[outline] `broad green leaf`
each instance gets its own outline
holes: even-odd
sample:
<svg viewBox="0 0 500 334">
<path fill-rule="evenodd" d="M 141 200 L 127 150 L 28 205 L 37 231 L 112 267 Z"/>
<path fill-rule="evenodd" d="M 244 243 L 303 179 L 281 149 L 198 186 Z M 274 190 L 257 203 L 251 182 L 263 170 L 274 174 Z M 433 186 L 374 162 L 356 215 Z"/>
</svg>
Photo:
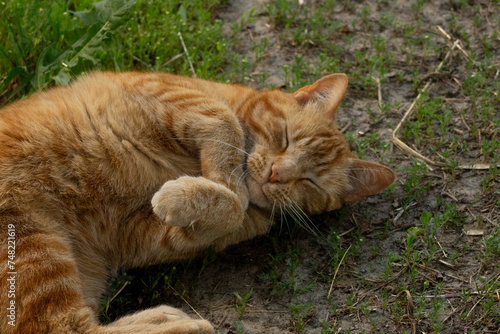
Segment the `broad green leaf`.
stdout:
<svg viewBox="0 0 500 334">
<path fill-rule="evenodd" d="M 38 59 L 36 69 L 34 75 L 32 79 L 32 86 L 36 89 L 43 88 L 48 80 L 47 79 L 49 74 L 47 69 L 51 66 L 49 65 L 44 65 L 45 58 L 47 53 L 50 48 L 50 46 L 43 50 Z"/>
<path fill-rule="evenodd" d="M 52 78 L 57 84 L 62 85 L 67 85 L 71 80 L 71 73 L 69 68 L 67 67 L 63 67 L 57 74 L 56 76 L 52 77 Z"/>
<path fill-rule="evenodd" d="M 121 25 L 127 12 L 136 2 L 136 0 L 105 0 L 94 3 L 94 9 L 72 13 L 81 20 L 87 26 L 87 30 L 72 44 L 70 48 L 59 55 L 56 60 L 49 64 L 44 64 L 44 60 L 47 49 L 43 52 L 37 65 L 36 74 L 34 79 L 33 86 L 37 88 L 44 88 L 53 81 L 61 85 L 69 83 L 72 75 L 78 73 L 82 60 L 88 60 L 95 66 L 99 65 L 100 61 L 99 54 L 106 52 L 104 47 L 109 39 L 109 33 Z"/>
</svg>

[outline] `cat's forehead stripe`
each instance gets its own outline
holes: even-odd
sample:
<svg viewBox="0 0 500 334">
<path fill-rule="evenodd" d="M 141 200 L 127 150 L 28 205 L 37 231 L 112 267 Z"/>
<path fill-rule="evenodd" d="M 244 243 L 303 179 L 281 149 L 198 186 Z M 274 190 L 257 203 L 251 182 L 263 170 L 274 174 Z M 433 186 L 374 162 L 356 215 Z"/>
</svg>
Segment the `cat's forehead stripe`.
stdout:
<svg viewBox="0 0 500 334">
<path fill-rule="evenodd" d="M 266 96 L 266 98 L 265 98 L 261 101 L 264 105 L 265 110 L 268 111 L 272 112 L 273 115 L 277 117 L 284 118 L 285 118 L 285 113 L 282 108 L 275 103 L 274 103 L 269 99 L 272 97 Z"/>
</svg>

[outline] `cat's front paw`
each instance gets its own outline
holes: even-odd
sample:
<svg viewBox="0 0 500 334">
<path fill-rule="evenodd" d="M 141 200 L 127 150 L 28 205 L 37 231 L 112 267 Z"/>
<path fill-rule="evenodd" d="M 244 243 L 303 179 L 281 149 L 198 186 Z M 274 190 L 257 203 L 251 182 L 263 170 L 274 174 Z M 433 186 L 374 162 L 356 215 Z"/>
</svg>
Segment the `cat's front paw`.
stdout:
<svg viewBox="0 0 500 334">
<path fill-rule="evenodd" d="M 190 205 L 188 200 L 189 192 L 185 190 L 190 186 L 181 178 L 176 180 L 172 180 L 165 183 L 158 192 L 156 192 L 151 201 L 154 213 L 162 220 L 172 226 L 186 227 L 191 224 L 192 209 L 185 207 L 185 205 Z"/>
<path fill-rule="evenodd" d="M 207 229 L 212 228 L 220 229 L 220 232 L 228 232 L 240 224 L 243 220 L 244 211 L 239 198 L 235 193 L 226 187 L 202 177 L 192 177 L 184 176 L 177 179 L 166 182 L 157 193 L 153 196 L 152 200 L 153 210 L 157 216 L 168 224 L 172 226 L 186 227 L 190 226 L 194 229 Z"/>
</svg>

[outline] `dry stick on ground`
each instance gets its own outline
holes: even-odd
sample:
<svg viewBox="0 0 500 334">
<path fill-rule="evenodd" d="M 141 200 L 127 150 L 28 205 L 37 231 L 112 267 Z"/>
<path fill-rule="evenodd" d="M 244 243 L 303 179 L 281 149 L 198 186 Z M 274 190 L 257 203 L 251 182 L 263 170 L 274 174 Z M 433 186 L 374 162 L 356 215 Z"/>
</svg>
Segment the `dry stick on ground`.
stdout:
<svg viewBox="0 0 500 334">
<path fill-rule="evenodd" d="M 337 275 L 339 269 L 342 264 L 343 261 L 346 255 L 350 249 L 352 245 L 352 243 L 345 252 L 338 265 L 335 271 L 334 276 L 331 283 L 330 288 L 328 293 L 327 298 L 330 298 L 331 293 L 333 289 L 333 284 Z"/>
<path fill-rule="evenodd" d="M 399 208 L 401 209 L 399 213 L 397 214 L 393 220 L 393 225 L 395 225 L 397 221 L 404 213 L 405 212 L 411 207 L 417 204 L 416 202 L 413 202 L 408 205 L 408 206 Z"/>
<path fill-rule="evenodd" d="M 128 281 L 126 281 L 122 287 L 119 290 L 112 298 L 108 300 L 107 305 L 106 303 L 105 313 L 107 313 L 110 303 L 117 297 L 130 282 Z"/>
<path fill-rule="evenodd" d="M 438 259 L 438 262 L 444 265 L 449 268 L 454 269 L 452 270 L 456 270 L 456 266 L 450 263 L 440 259 L 439 261 Z"/>
<path fill-rule="evenodd" d="M 345 133 L 345 131 L 349 128 L 352 123 L 352 121 L 350 121 L 341 129 L 340 130 L 341 133 Z"/>
<path fill-rule="evenodd" d="M 491 285 L 486 292 L 483 293 L 481 298 L 477 301 L 469 311 L 465 317 L 466 320 L 470 315 L 475 308 L 485 297 L 492 289 L 493 287 L 493 285 Z M 500 279 L 500 275 L 497 275 L 496 278 L 493 278 L 489 280 L 488 281 L 486 284 L 490 284 L 493 280 L 493 279 L 497 281 Z"/>
<path fill-rule="evenodd" d="M 173 57 L 162 65 L 161 67 L 165 67 L 166 66 L 177 59 L 181 57 L 186 53 L 184 52 L 179 54 L 178 54 Z"/>
<path fill-rule="evenodd" d="M 167 282 L 167 284 L 174 292 L 177 295 L 195 312 L 202 320 L 206 320 L 206 319 L 202 317 L 190 303 L 180 294 Z"/>
<path fill-rule="evenodd" d="M 182 36 L 181 32 L 178 32 L 178 35 L 181 41 L 183 48 L 188 60 L 192 73 L 192 77 L 197 77 L 192 63 L 187 49 Z"/>
<path fill-rule="evenodd" d="M 364 293 L 360 296 L 358 298 L 351 306 L 350 304 L 350 308 L 354 308 L 358 303 L 371 293 L 372 293 L 386 286 L 395 281 L 403 274 L 407 271 L 408 267 L 409 266 L 405 265 L 403 267 L 396 275 L 379 286 L 371 289 Z"/>
<path fill-rule="evenodd" d="M 378 106 L 380 111 L 382 111 L 382 98 L 381 85 L 381 81 L 378 77 L 374 77 L 372 78 L 376 81 L 378 88 Z"/>
<path fill-rule="evenodd" d="M 454 293 L 452 294 L 431 295 L 425 295 L 422 297 L 428 299 L 445 298 L 462 298 L 462 294 L 460 293 Z M 476 292 L 470 292 L 470 295 L 477 295 L 480 293 Z"/>
<path fill-rule="evenodd" d="M 432 271 L 441 275 L 447 276 L 456 280 L 460 281 L 464 283 L 469 283 L 469 282 L 463 279 L 450 274 L 449 273 L 440 271 L 430 267 L 418 264 L 416 264 L 416 266 L 422 269 Z"/>
<path fill-rule="evenodd" d="M 427 165 L 442 166 L 440 167 L 446 166 L 446 164 L 434 161 L 424 156 L 415 150 L 411 148 L 402 141 L 397 137 L 398 132 L 406 119 L 410 116 L 413 111 L 416 104 L 420 99 L 422 95 L 422 92 L 427 91 L 431 84 L 429 80 L 422 90 L 417 96 L 406 112 L 393 132 L 392 141 L 397 146 L 404 151 L 416 157 L 420 160 L 426 163 L 426 166 L 432 171 L 433 169 Z M 458 44 L 458 39 L 453 45 L 442 61 L 438 66 L 435 72 L 439 72 L 451 53 Z"/>
<path fill-rule="evenodd" d="M 464 55 L 467 59 L 467 60 L 471 60 L 476 66 L 478 65 L 477 62 L 470 58 L 467 52 L 462 48 L 460 44 L 458 44 L 457 47 Z M 438 24 L 437 29 L 443 34 L 441 35 L 445 36 L 451 43 L 452 39 L 448 33 L 441 27 Z M 458 39 L 457 41 L 459 41 Z"/>
<path fill-rule="evenodd" d="M 412 327 L 412 334 L 416 334 L 417 329 L 416 326 L 416 320 L 414 317 L 413 310 L 414 312 L 414 306 L 411 294 L 410 293 L 408 290 L 404 290 L 400 292 L 395 296 L 395 299 L 397 299 L 401 294 L 406 293 L 407 301 L 408 302 L 407 305 L 408 315 L 410 319 Z"/>
</svg>

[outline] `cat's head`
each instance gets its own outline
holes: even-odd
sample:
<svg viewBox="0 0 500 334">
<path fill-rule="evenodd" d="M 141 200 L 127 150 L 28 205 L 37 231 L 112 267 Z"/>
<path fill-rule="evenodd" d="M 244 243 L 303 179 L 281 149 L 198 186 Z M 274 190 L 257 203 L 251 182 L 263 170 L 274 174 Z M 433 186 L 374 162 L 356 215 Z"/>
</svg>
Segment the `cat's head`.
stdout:
<svg viewBox="0 0 500 334">
<path fill-rule="evenodd" d="M 346 203 L 353 203 L 361 200 L 367 196 L 378 193 L 390 185 L 395 180 L 395 174 L 388 168 L 379 164 L 358 159 L 350 150 L 344 137 L 335 125 L 335 116 L 336 110 L 346 91 L 348 82 L 347 76 L 343 74 L 334 74 L 322 78 L 312 85 L 304 87 L 292 94 L 276 90 L 259 93 L 245 103 L 239 113 L 246 127 L 250 145 L 247 160 L 247 184 L 250 194 L 250 201 L 256 205 L 268 209 L 284 207 L 311 214 L 334 210 Z"/>
</svg>

